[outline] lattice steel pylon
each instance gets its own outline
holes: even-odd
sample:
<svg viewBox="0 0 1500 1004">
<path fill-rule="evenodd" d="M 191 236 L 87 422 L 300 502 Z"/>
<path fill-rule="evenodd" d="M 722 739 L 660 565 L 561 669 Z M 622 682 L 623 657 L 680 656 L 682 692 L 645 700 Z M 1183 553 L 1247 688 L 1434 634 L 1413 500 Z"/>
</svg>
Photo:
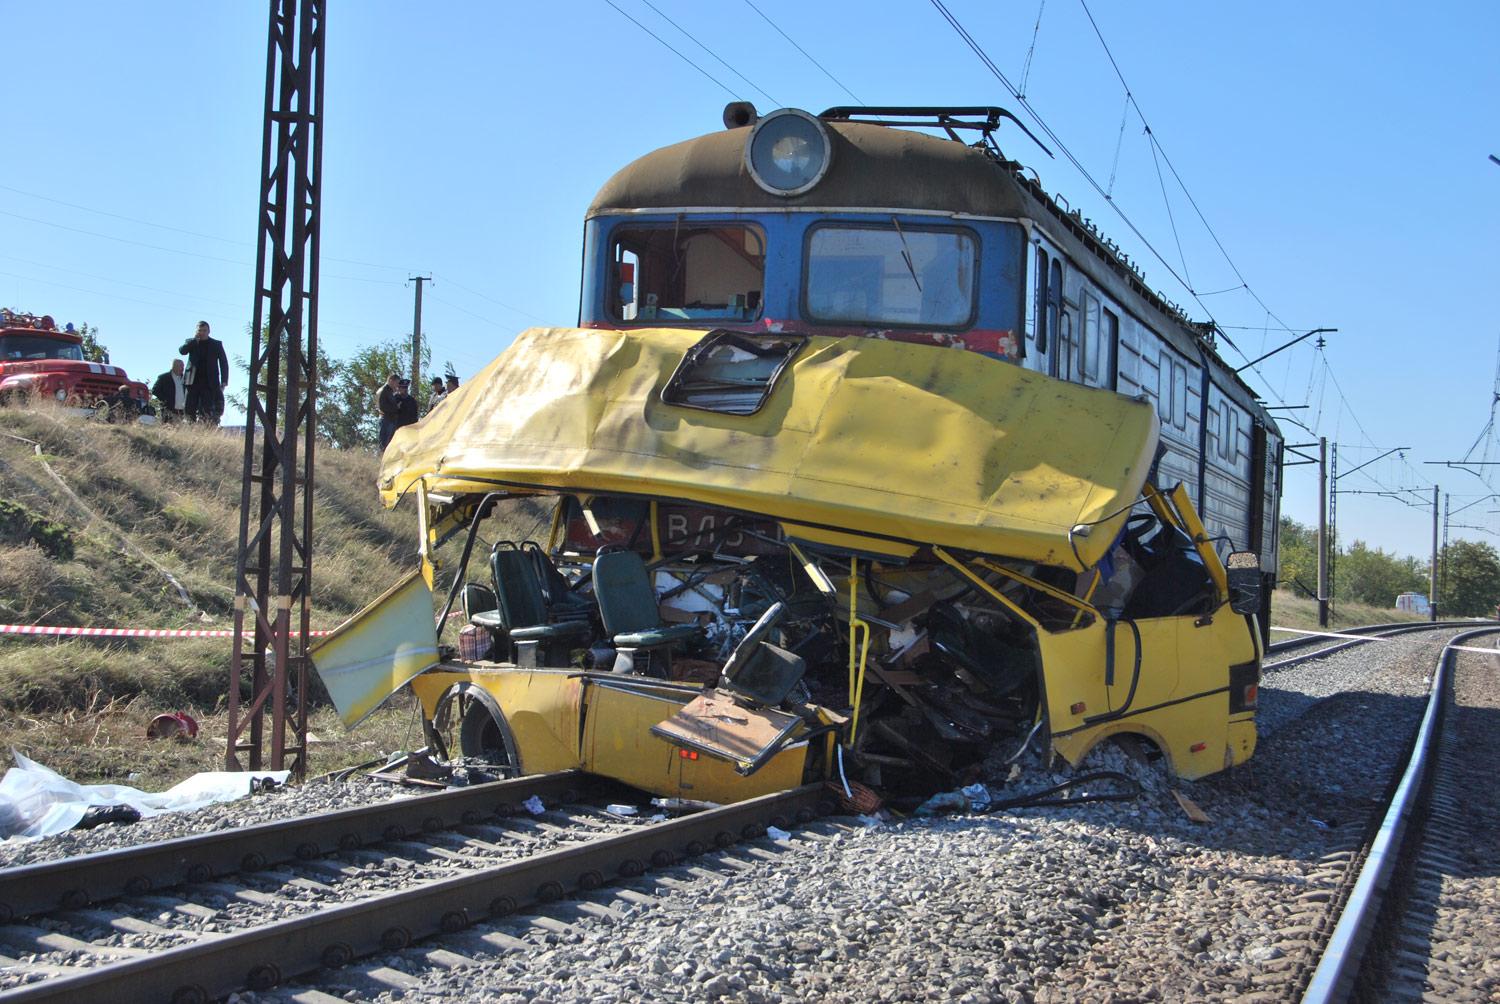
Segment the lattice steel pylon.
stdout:
<svg viewBox="0 0 1500 1004">
<path fill-rule="evenodd" d="M 255 303 L 253 315 L 232 650 L 228 696 L 229 723 L 225 765 L 230 769 L 290 769 L 300 779 L 306 772 L 306 708 L 312 545 L 317 373 L 317 325 L 323 76 L 324 0 L 271 0 L 264 120 Z M 242 691 L 249 667 L 249 701 Z"/>
</svg>

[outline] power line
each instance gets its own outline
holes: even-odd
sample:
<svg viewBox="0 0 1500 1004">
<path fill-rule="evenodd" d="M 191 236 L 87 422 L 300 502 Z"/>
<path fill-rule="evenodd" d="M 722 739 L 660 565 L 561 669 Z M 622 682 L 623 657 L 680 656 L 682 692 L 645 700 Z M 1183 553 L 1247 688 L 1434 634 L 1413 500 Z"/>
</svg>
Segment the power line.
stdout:
<svg viewBox="0 0 1500 1004">
<path fill-rule="evenodd" d="M 1040 29 L 1040 25 L 1045 7 L 1046 0 L 1040 0 L 1034 25 L 1032 38 L 1023 65 L 1019 90 L 1024 96 L 1028 82 Z"/>
<path fill-rule="evenodd" d="M 0 189 L 42 201 L 130 223 L 240 247 L 254 247 L 253 243 L 187 229 L 84 205 L 0 184 Z M 404 272 L 411 270 L 385 264 L 321 255 L 322 260 Z M 86 233 L 94 233 L 90 231 L 80 231 Z M 41 221 L 48 226 L 52 224 Z"/>
<path fill-rule="evenodd" d="M 769 101 L 772 107 L 781 107 L 780 103 L 757 84 L 751 80 L 663 12 L 649 0 L 641 0 L 643 3 L 704 51 Z"/>
<path fill-rule="evenodd" d="M 73 233 L 101 238 L 139 247 L 245 267 L 252 266 L 251 262 L 181 250 L 68 226 L 7 211 L 0 209 L 0 215 L 6 216 L 36 224 L 51 227 Z"/>
<path fill-rule="evenodd" d="M 865 102 L 783 30 L 751 0 L 745 0 L 746 4 L 780 35 L 858 104 L 865 104 Z"/>
<path fill-rule="evenodd" d="M 1221 334 L 1227 326 L 1220 325 L 1202 296 L 1219 294 L 1200 294 L 1185 276 L 1187 270 L 1185 256 L 1183 262 L 1184 276 L 1179 274 L 1084 166 L 1024 95 L 1008 79 L 973 36 L 947 7 L 943 0 L 929 0 L 982 63 L 1036 121 L 1039 126 L 1092 188 L 1100 195 L 1157 260 L 1202 309 Z M 1181 179 L 1165 150 L 1161 147 L 1108 46 L 1085 0 L 1080 0 L 1117 77 L 1124 88 L 1129 106 L 1135 108 L 1150 139 L 1154 157 L 1158 155 L 1165 163 L 1242 286 L 1262 309 L 1267 317 L 1289 332 L 1294 332 L 1248 284 Z M 1248 363 L 1245 368 L 1257 376 L 1270 391 L 1272 383 L 1226 333 L 1223 339 Z M 1329 369 L 1327 375 L 1332 376 L 1344 410 L 1348 411 L 1366 440 L 1373 443 Z M 1175 239 L 1177 232 L 1170 208 L 1170 200 L 1166 200 Z M 1315 356 L 1313 373 L 1319 360 Z M 1285 404 L 1284 392 L 1279 398 Z M 1312 396 L 1310 380 L 1308 396 Z M 1294 425 L 1302 424 L 1292 419 Z"/>
<path fill-rule="evenodd" d="M 1087 0 L 1079 1 L 1118 79 L 1125 90 L 1127 99 L 1142 120 L 1154 157 L 1158 151 L 1200 221 L 1243 288 L 1261 307 L 1274 317 L 1268 306 L 1248 283 L 1182 179 L 1174 164 L 1150 126 L 1103 34 L 1088 5 Z M 1189 287 L 1189 291 L 1197 298 L 1197 293 Z"/>
<path fill-rule="evenodd" d="M 1009 80 L 942 0 L 929 0 L 932 4 L 986 67 L 1027 111 L 1073 166 L 1095 191 L 1105 201 L 1182 288 L 1192 295 L 1216 326 L 1211 309 L 1193 294 L 1192 287 L 1164 257 L 1071 151 L 1063 141 Z M 1230 345 L 1235 344 L 1225 335 Z"/>
<path fill-rule="evenodd" d="M 620 7 L 611 0 L 604 0 L 611 8 L 634 24 L 641 30 L 653 38 L 709 80 L 717 85 L 732 97 L 739 98 L 738 94 L 703 68 Z"/>
<path fill-rule="evenodd" d="M 547 319 L 542 318 L 505 302 L 477 291 L 453 279 L 446 273 L 441 273 L 440 276 L 444 283 L 457 288 L 521 316 L 529 318 L 543 324 L 549 323 Z"/>
</svg>

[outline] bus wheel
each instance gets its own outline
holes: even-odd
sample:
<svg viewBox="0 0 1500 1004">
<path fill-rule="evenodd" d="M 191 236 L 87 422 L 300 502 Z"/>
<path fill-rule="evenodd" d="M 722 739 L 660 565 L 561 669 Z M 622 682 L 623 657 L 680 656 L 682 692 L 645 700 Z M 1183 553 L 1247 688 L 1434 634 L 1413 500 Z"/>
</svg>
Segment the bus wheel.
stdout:
<svg viewBox="0 0 1500 1004">
<path fill-rule="evenodd" d="M 471 697 L 465 701 L 459 728 L 459 745 L 462 756 L 500 767 L 517 769 L 516 758 L 512 744 L 508 739 L 508 731 L 485 701 Z"/>
</svg>

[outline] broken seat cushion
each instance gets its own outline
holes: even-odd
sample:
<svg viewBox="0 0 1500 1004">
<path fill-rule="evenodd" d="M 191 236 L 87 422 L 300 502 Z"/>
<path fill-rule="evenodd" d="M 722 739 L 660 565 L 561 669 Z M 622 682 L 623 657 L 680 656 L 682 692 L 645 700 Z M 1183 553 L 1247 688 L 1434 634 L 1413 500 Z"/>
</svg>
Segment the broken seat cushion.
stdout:
<svg viewBox="0 0 1500 1004">
<path fill-rule="evenodd" d="M 801 722 L 800 716 L 762 708 L 753 710 L 736 703 L 729 695 L 717 690 L 709 690 L 686 705 L 669 718 L 651 728 L 653 734 L 677 745 L 734 763 L 738 772 L 748 776 L 769 760 Z"/>
</svg>

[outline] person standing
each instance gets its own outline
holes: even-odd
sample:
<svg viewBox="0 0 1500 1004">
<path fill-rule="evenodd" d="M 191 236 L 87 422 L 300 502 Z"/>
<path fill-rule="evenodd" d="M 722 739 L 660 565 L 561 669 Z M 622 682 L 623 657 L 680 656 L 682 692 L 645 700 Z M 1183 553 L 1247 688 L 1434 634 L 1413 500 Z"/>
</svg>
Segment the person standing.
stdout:
<svg viewBox="0 0 1500 1004">
<path fill-rule="evenodd" d="M 179 420 L 183 417 L 186 406 L 187 388 L 184 378 L 184 363 L 180 358 L 172 361 L 170 370 L 158 376 L 152 387 L 152 395 L 161 403 L 160 416 L 163 421 L 169 422 Z"/>
<path fill-rule="evenodd" d="M 184 380 L 188 388 L 185 408 L 188 421 L 201 421 L 217 425 L 224 410 L 224 390 L 229 380 L 229 366 L 222 343 L 211 337 L 209 322 L 199 321 L 194 336 L 180 347 L 179 354 L 188 357 Z"/>
<path fill-rule="evenodd" d="M 399 404 L 398 400 L 401 390 L 401 376 L 393 371 L 379 392 L 377 399 L 377 408 L 380 414 L 379 435 L 379 448 L 383 452 L 397 428 L 397 420 L 399 413 Z"/>
<path fill-rule="evenodd" d="M 399 391 L 396 399 L 397 407 L 396 428 L 414 424 L 418 421 L 418 405 L 416 399 L 411 393 L 411 383 L 409 379 L 403 378 L 399 381 Z"/>
<path fill-rule="evenodd" d="M 458 389 L 460 383 L 459 378 L 455 373 L 450 373 L 446 375 L 445 395 L 450 394 Z"/>
<path fill-rule="evenodd" d="M 442 378 L 434 375 L 431 379 L 429 396 L 427 410 L 429 415 L 443 399 L 446 393 Z"/>
</svg>

